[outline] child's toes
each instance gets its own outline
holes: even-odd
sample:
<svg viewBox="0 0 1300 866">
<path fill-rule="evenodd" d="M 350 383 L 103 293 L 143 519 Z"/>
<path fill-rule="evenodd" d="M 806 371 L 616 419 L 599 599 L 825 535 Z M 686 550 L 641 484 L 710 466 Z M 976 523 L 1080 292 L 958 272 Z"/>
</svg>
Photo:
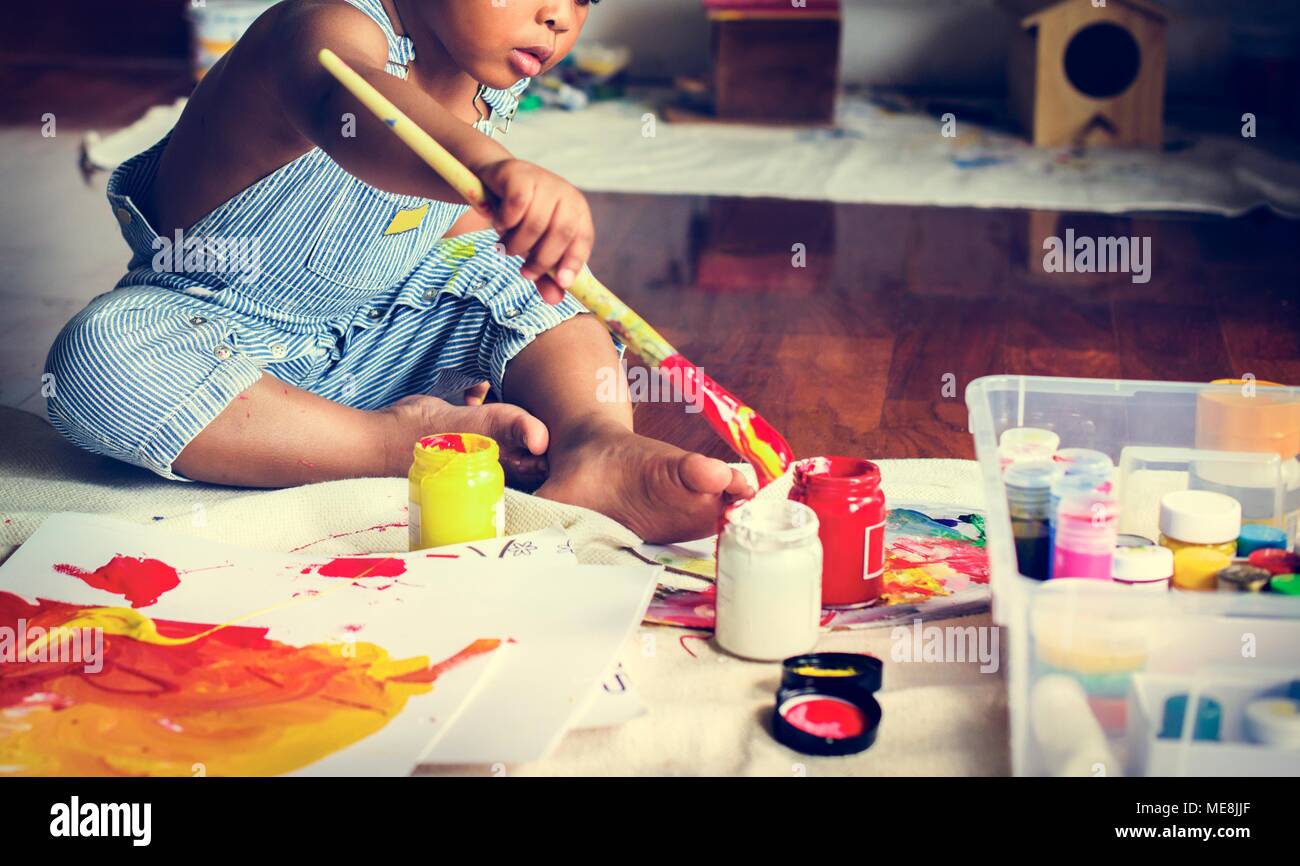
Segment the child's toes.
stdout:
<svg viewBox="0 0 1300 866">
<path fill-rule="evenodd" d="M 534 416 L 520 409 L 520 416 L 514 420 L 511 426 L 511 438 L 519 445 L 521 449 L 533 455 L 542 455 L 546 453 L 549 442 L 549 431 L 543 422 Z"/>
<path fill-rule="evenodd" d="M 728 489 L 732 481 L 733 470 L 720 460 L 709 458 L 697 453 L 691 453 L 681 457 L 678 464 L 678 473 L 683 486 L 693 492 L 711 495 L 717 495 Z"/>
</svg>

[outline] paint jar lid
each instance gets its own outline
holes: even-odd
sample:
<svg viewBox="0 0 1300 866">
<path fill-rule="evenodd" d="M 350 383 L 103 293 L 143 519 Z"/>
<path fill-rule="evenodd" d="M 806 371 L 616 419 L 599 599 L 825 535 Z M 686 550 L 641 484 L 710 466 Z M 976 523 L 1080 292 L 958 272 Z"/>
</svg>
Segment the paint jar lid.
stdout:
<svg viewBox="0 0 1300 866">
<path fill-rule="evenodd" d="M 1241 531 L 1241 505 L 1237 500 L 1225 494 L 1200 490 L 1182 490 L 1166 494 L 1160 501 L 1159 528 L 1164 537 L 1183 542 L 1195 544 L 1223 544 L 1234 541 Z"/>
<path fill-rule="evenodd" d="M 1270 580 L 1269 585 L 1269 589 L 1274 592 L 1294 596 L 1300 596 L 1300 574 L 1279 574 L 1273 576 Z"/>
<path fill-rule="evenodd" d="M 772 734 L 777 741 L 794 750 L 806 754 L 822 756 L 840 756 L 859 753 L 874 744 L 883 714 L 880 705 L 867 690 L 847 683 L 838 686 L 827 683 L 811 686 L 778 689 L 772 720 Z"/>
<path fill-rule="evenodd" d="M 1048 429 L 1031 427 L 1022 427 L 1006 429 L 1000 436 L 998 452 L 1001 464 L 1007 465 L 1024 460 L 1036 460 L 1051 459 L 1060 443 L 1059 435 Z"/>
<path fill-rule="evenodd" d="M 1241 528 L 1237 544 L 1237 556 L 1242 557 L 1248 556 L 1256 550 L 1273 548 L 1280 549 L 1285 549 L 1288 541 L 1286 533 L 1279 528 L 1262 524 L 1245 524 Z"/>
<path fill-rule="evenodd" d="M 1217 587 L 1220 591 L 1235 592 L 1260 592 L 1267 588 L 1272 576 L 1270 572 L 1262 568 L 1245 564 L 1234 564 L 1218 571 L 1216 575 Z"/>
<path fill-rule="evenodd" d="M 1058 501 L 1070 496 L 1091 493 L 1095 491 L 1100 492 L 1100 488 L 1108 481 L 1107 476 L 1084 473 L 1067 474 L 1062 471 L 1054 480 L 1051 489 L 1051 496 Z M 1058 472 L 1060 467 L 1058 463 Z"/>
<path fill-rule="evenodd" d="M 1027 460 L 1011 463 L 1004 472 L 1003 479 L 1006 486 L 1008 499 L 1014 504 L 1026 505 L 1045 504 L 1049 501 L 1052 485 L 1060 473 L 1060 468 L 1050 460 Z"/>
<path fill-rule="evenodd" d="M 1122 533 L 1117 536 L 1116 545 L 1123 548 L 1132 547 L 1154 546 L 1156 542 L 1146 537 L 1141 535 L 1129 533 Z"/>
<path fill-rule="evenodd" d="M 851 684 L 859 686 L 869 692 L 878 691 L 882 686 L 883 662 L 877 657 L 865 654 L 837 652 L 803 654 L 784 659 L 781 688 L 817 687 L 826 684 Z"/>
<path fill-rule="evenodd" d="M 1252 552 L 1247 558 L 1248 564 L 1262 568 L 1275 575 L 1300 572 L 1300 555 L 1276 548 L 1265 548 Z"/>
<path fill-rule="evenodd" d="M 1114 469 L 1114 464 L 1112 460 L 1107 454 L 1093 449 L 1079 448 L 1066 448 L 1057 452 L 1054 458 L 1056 462 L 1063 464 L 1065 475 L 1098 475 L 1107 480 Z"/>
<path fill-rule="evenodd" d="M 1128 585 L 1156 584 L 1162 588 L 1166 586 L 1173 573 L 1174 556 L 1171 550 L 1162 546 L 1141 546 L 1117 547 L 1113 554 L 1111 574 L 1115 582 Z"/>
</svg>

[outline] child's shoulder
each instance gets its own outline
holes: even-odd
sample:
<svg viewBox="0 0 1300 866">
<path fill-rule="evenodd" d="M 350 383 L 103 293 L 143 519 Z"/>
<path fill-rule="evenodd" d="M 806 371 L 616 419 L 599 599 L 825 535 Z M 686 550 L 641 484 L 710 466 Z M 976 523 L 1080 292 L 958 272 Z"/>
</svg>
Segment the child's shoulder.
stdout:
<svg viewBox="0 0 1300 866">
<path fill-rule="evenodd" d="M 242 41 L 254 41 L 261 55 L 280 61 L 298 57 L 309 57 L 314 62 L 317 50 L 322 47 L 329 47 L 342 55 L 373 60 L 381 65 L 389 53 L 387 36 L 377 20 L 360 6 L 344 0 L 284 0 L 265 12 L 249 30 Z"/>
</svg>

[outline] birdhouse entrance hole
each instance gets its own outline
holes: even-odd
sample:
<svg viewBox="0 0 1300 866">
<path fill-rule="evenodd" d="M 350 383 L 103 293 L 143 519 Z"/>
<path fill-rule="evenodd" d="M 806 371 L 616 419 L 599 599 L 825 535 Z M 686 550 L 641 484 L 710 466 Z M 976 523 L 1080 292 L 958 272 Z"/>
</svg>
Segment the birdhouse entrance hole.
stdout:
<svg viewBox="0 0 1300 866">
<path fill-rule="evenodd" d="M 1071 85 L 1084 95 L 1098 99 L 1109 99 L 1123 93 L 1137 80 L 1141 64 L 1141 52 L 1138 43 L 1127 29 L 1113 23 L 1103 22 L 1081 28 L 1069 41 L 1064 56 L 1065 73 Z"/>
</svg>

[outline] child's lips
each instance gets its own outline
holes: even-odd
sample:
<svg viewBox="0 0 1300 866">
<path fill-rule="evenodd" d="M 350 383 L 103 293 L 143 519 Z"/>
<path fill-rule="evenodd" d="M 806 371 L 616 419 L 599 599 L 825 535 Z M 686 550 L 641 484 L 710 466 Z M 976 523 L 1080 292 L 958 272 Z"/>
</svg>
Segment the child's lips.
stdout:
<svg viewBox="0 0 1300 866">
<path fill-rule="evenodd" d="M 544 61 L 532 52 L 516 48 L 511 51 L 510 62 L 515 71 L 525 77 L 533 77 L 539 74 Z"/>
</svg>

